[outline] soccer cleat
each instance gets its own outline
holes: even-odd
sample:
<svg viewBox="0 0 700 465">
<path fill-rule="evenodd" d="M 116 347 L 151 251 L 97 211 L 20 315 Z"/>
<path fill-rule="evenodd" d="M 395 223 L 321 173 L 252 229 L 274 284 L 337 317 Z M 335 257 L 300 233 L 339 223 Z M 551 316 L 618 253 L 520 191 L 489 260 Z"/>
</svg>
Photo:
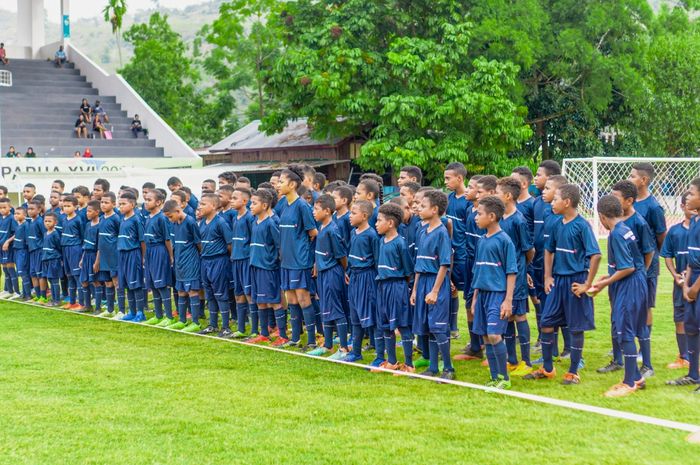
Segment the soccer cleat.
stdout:
<svg viewBox="0 0 700 465">
<path fill-rule="evenodd" d="M 136 323 L 140 323 L 146 321 L 146 319 L 145 315 L 143 311 L 139 311 L 134 317 L 132 320 L 132 322 Z"/>
<path fill-rule="evenodd" d="M 231 333 L 231 338 L 238 339 L 242 339 L 246 337 L 247 336 L 243 333 L 238 331 Z"/>
<path fill-rule="evenodd" d="M 563 385 L 569 385 L 580 384 L 580 378 L 578 374 L 575 374 L 568 372 L 564 375 L 562 382 Z"/>
<path fill-rule="evenodd" d="M 405 372 L 408 373 L 415 373 L 416 371 L 415 367 L 409 366 L 405 364 L 402 363 L 399 369 L 399 371 Z M 400 376 L 397 374 L 393 375 L 396 376 Z"/>
<path fill-rule="evenodd" d="M 554 379 L 556 375 L 556 368 L 553 368 L 551 372 L 548 372 L 542 367 L 536 370 L 535 370 L 529 374 L 524 376 L 523 379 L 529 380 L 550 379 Z"/>
<path fill-rule="evenodd" d="M 262 335 L 259 335 L 253 338 L 249 338 L 249 339 L 245 341 L 251 344 L 258 344 L 267 343 L 271 342 L 270 338 L 267 337 Z"/>
<path fill-rule="evenodd" d="M 136 317 L 136 313 L 131 313 L 131 312 L 120 319 L 123 321 L 133 321 Z"/>
<path fill-rule="evenodd" d="M 510 390 L 512 386 L 510 379 L 506 380 L 503 376 L 504 375 L 498 375 L 498 377 L 494 386 L 497 389 L 506 390 Z"/>
<path fill-rule="evenodd" d="M 268 328 L 268 331 L 270 335 L 270 339 L 274 339 L 279 337 L 279 329 Z"/>
<path fill-rule="evenodd" d="M 22 298 L 22 295 L 18 293 L 14 293 L 8 297 L 8 300 L 17 300 Z"/>
<path fill-rule="evenodd" d="M 518 365 L 511 373 L 514 376 L 519 376 L 521 377 L 526 375 L 532 372 L 533 371 L 533 367 L 528 365 L 523 361 L 521 361 Z"/>
<path fill-rule="evenodd" d="M 429 360 L 421 357 L 416 360 L 415 359 L 414 366 L 416 368 L 423 368 L 428 367 L 430 363 Z"/>
<path fill-rule="evenodd" d="M 260 335 L 257 333 L 252 333 L 244 339 L 244 342 L 249 342 L 254 339 L 258 337 Z"/>
<path fill-rule="evenodd" d="M 570 350 L 566 349 L 564 349 L 561 353 L 560 358 L 563 359 L 569 359 L 570 357 Z"/>
<path fill-rule="evenodd" d="M 613 386 L 607 391 L 604 394 L 605 397 L 610 398 L 615 398 L 624 397 L 629 395 L 633 393 L 639 389 L 636 384 L 632 387 L 624 383 L 620 383 Z"/>
<path fill-rule="evenodd" d="M 452 360 L 458 361 L 481 360 L 485 357 L 482 350 L 476 351 L 476 352 L 471 349 L 468 345 L 461 353 L 454 356 Z"/>
<path fill-rule="evenodd" d="M 148 325 L 157 326 L 162 322 L 167 320 L 153 316 L 155 317 L 153 317 L 145 321 L 144 324 Z"/>
<path fill-rule="evenodd" d="M 498 379 L 491 379 L 484 385 L 487 387 L 495 388 L 499 381 Z"/>
<path fill-rule="evenodd" d="M 350 363 L 355 363 L 363 360 L 363 357 L 360 355 L 356 355 L 352 353 L 349 353 L 342 361 Z"/>
<path fill-rule="evenodd" d="M 362 349 L 363 352 L 371 351 L 375 351 L 376 349 L 374 345 L 368 343 L 363 346 Z"/>
<path fill-rule="evenodd" d="M 72 304 L 67 308 L 70 310 L 77 311 L 81 311 L 85 308 L 83 306 L 77 303 L 73 304 Z"/>
<path fill-rule="evenodd" d="M 677 369 L 688 368 L 689 366 L 689 361 L 684 359 L 680 357 L 679 357 L 673 362 L 668 364 L 667 367 L 669 369 Z"/>
<path fill-rule="evenodd" d="M 450 338 L 453 339 L 459 339 L 460 335 L 459 331 L 452 331 L 450 334 Z"/>
<path fill-rule="evenodd" d="M 700 394 L 700 387 L 696 388 L 693 392 L 693 394 Z"/>
<path fill-rule="evenodd" d="M 667 381 L 666 383 L 667 385 L 676 386 L 682 386 L 695 385 L 700 384 L 700 380 L 693 379 L 692 377 L 688 376 L 683 376 L 676 379 Z"/>
<path fill-rule="evenodd" d="M 329 357 L 328 358 L 333 360 L 342 361 L 348 354 L 349 353 L 345 350 L 343 349 L 339 349 Z"/>
<path fill-rule="evenodd" d="M 646 381 L 643 377 L 636 381 L 635 382 L 635 386 L 638 390 L 642 390 L 646 388 Z"/>
<path fill-rule="evenodd" d="M 419 374 L 423 376 L 432 377 L 437 377 L 439 373 L 431 371 L 429 369 L 419 373 Z"/>
<path fill-rule="evenodd" d="M 0 299 L 5 299 L 9 297 L 12 294 L 6 291 L 2 291 L 1 293 L 0 291 Z"/>
<path fill-rule="evenodd" d="M 507 368 L 508 372 L 511 372 L 518 368 L 520 365 L 520 363 L 513 364 L 509 363 L 507 363 Z"/>
<path fill-rule="evenodd" d="M 166 329 L 177 330 L 182 330 L 187 327 L 187 323 L 183 322 L 179 321 L 172 323 L 165 327 Z"/>
<path fill-rule="evenodd" d="M 654 370 L 651 368 L 646 366 L 642 366 L 640 369 L 640 373 L 642 377 L 646 379 L 654 376 L 655 374 Z"/>
<path fill-rule="evenodd" d="M 303 346 L 300 350 L 303 352 L 309 352 L 318 348 L 318 345 L 313 343 L 311 343 Z"/>
<path fill-rule="evenodd" d="M 390 370 L 397 370 L 401 367 L 400 366 L 397 362 L 397 364 L 390 364 L 388 361 L 384 361 L 369 371 L 373 373 L 379 373 L 383 371 L 376 368 L 382 368 Z"/>
<path fill-rule="evenodd" d="M 196 323 L 191 323 L 181 330 L 184 332 L 193 333 L 198 333 L 202 328 L 200 324 Z"/>
<path fill-rule="evenodd" d="M 598 373 L 605 374 L 625 369 L 624 368 L 624 366 L 615 362 L 616 361 L 612 360 L 605 366 L 597 369 L 596 372 Z"/>
<path fill-rule="evenodd" d="M 51 308 L 57 308 L 60 306 L 60 302 L 48 301 L 45 303 L 44 304 L 45 306 Z"/>
<path fill-rule="evenodd" d="M 70 309 L 71 305 L 70 303 L 67 303 L 60 305 L 61 310 L 62 309 L 66 309 L 66 310 Z"/>
<path fill-rule="evenodd" d="M 198 330 L 198 334 L 203 335 L 209 335 L 218 332 L 218 328 L 210 325 L 205 328 L 199 331 Z"/>
<path fill-rule="evenodd" d="M 281 347 L 285 344 L 289 342 L 289 339 L 281 337 L 276 338 L 271 344 L 271 346 L 276 347 Z"/>
<path fill-rule="evenodd" d="M 225 339 L 230 339 L 234 337 L 235 333 L 232 332 L 230 328 L 225 328 L 220 331 L 217 335 L 217 337 Z"/>
<path fill-rule="evenodd" d="M 109 312 L 105 310 L 98 314 L 98 316 L 102 317 L 111 318 L 115 315 L 114 314 Z"/>
<path fill-rule="evenodd" d="M 481 363 L 482 368 L 483 367 L 488 367 L 489 365 L 489 363 L 488 359 L 484 359 Z"/>
<path fill-rule="evenodd" d="M 315 356 L 320 356 L 324 355 L 329 352 L 329 348 L 328 350 L 325 346 L 319 346 L 321 347 L 316 347 L 316 348 L 307 352 L 308 355 Z"/>
<path fill-rule="evenodd" d="M 40 304 L 45 304 L 49 302 L 49 299 L 46 297 L 39 297 L 36 302 Z"/>
<path fill-rule="evenodd" d="M 115 320 L 119 320 L 120 321 L 124 319 L 127 315 L 123 312 L 116 312 L 113 319 Z"/>
<path fill-rule="evenodd" d="M 163 318 L 160 322 L 155 325 L 158 327 L 168 327 L 175 324 L 175 323 L 179 322 L 179 320 L 175 318 L 170 319 L 166 317 L 167 318 Z"/>
<path fill-rule="evenodd" d="M 299 347 L 300 343 L 300 341 L 296 341 L 288 340 L 282 345 L 282 347 L 287 348 L 292 348 Z"/>
<path fill-rule="evenodd" d="M 448 380 L 455 380 L 456 378 L 455 371 L 453 370 L 443 370 L 440 376 L 441 379 Z"/>
<path fill-rule="evenodd" d="M 385 360 L 382 358 L 377 357 L 371 362 L 369 366 L 372 368 L 381 366 L 384 362 L 385 364 Z"/>
<path fill-rule="evenodd" d="M 540 357 L 532 362 L 535 365 L 542 365 L 544 363 L 544 359 L 541 355 Z"/>
</svg>

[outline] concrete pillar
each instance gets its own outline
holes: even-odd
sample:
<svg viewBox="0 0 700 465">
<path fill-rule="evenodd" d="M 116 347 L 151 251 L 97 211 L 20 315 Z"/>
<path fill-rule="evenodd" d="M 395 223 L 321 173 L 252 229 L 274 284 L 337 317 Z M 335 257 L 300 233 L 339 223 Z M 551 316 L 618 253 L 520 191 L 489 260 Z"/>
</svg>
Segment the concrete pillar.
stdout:
<svg viewBox="0 0 700 465">
<path fill-rule="evenodd" d="M 18 49 L 18 53 L 23 58 L 36 58 L 40 48 L 46 44 L 44 29 L 45 14 L 44 7 L 44 0 L 17 0 L 17 22 L 18 38 L 17 43 Z"/>
<path fill-rule="evenodd" d="M 61 18 L 62 22 L 61 31 L 61 35 L 64 45 L 68 43 L 70 39 L 70 34 L 72 34 L 70 22 L 71 22 L 70 13 L 70 0 L 61 0 Z M 68 37 L 65 34 L 67 26 L 69 33 Z M 66 20 L 69 23 L 66 27 Z"/>
</svg>

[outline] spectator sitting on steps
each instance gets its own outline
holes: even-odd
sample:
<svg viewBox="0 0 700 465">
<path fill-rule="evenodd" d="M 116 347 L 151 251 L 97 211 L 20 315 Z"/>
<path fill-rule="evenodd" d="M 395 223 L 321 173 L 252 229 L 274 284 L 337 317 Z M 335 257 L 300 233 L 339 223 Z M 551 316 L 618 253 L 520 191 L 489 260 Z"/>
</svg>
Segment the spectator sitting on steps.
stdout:
<svg viewBox="0 0 700 465">
<path fill-rule="evenodd" d="M 109 123 L 109 118 L 102 106 L 100 101 L 96 100 L 94 105 L 92 109 L 92 114 L 100 116 L 102 121 L 105 123 Z"/>
<path fill-rule="evenodd" d="M 74 158 L 82 158 L 82 155 L 80 151 L 75 151 L 74 156 Z"/>
<path fill-rule="evenodd" d="M 62 68 L 63 66 L 67 61 L 67 57 L 65 53 L 62 45 L 61 45 L 58 50 L 55 54 L 55 57 L 54 62 L 57 67 Z"/>
<path fill-rule="evenodd" d="M 98 132 L 99 132 L 101 140 L 105 138 L 105 133 L 106 129 L 102 122 L 99 114 L 94 115 L 93 126 L 93 133 Z"/>
<path fill-rule="evenodd" d="M 135 113 L 133 121 L 132 119 L 131 129 L 134 136 L 134 138 L 138 138 L 138 133 L 144 131 L 138 114 L 136 114 Z"/>
<path fill-rule="evenodd" d="M 90 148 L 86 148 L 83 155 L 84 158 L 93 158 L 93 156 Z"/>
<path fill-rule="evenodd" d="M 8 151 L 5 156 L 7 157 L 5 158 L 18 158 L 20 155 L 21 154 L 17 153 L 14 146 L 10 146 Z"/>
<path fill-rule="evenodd" d="M 0 43 L 0 63 L 4 64 L 2 65 L 7 65 L 9 64 L 9 60 L 7 59 L 6 50 L 4 47 L 4 43 Z"/>
<path fill-rule="evenodd" d="M 79 114 L 78 118 L 75 124 L 75 130 L 77 138 L 87 138 L 88 131 L 87 130 L 87 125 L 84 117 L 82 113 L 80 114 Z"/>
<path fill-rule="evenodd" d="M 91 122 L 92 114 L 92 108 L 89 104 L 87 99 L 83 97 L 80 107 L 80 112 L 84 118 L 87 123 Z"/>
<path fill-rule="evenodd" d="M 27 150 L 27 152 L 25 154 L 25 158 L 36 158 L 36 154 L 33 149 L 32 147 L 28 147 Z"/>
</svg>

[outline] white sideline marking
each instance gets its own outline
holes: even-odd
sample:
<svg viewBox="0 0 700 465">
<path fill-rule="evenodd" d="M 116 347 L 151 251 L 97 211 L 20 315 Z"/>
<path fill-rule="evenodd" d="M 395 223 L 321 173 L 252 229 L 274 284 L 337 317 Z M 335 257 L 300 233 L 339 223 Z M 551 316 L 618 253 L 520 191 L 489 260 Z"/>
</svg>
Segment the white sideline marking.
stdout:
<svg viewBox="0 0 700 465">
<path fill-rule="evenodd" d="M 697 442 L 700 435 L 700 426 L 692 424 L 663 419 L 644 415 L 553 398 L 510 390 L 501 390 L 463 381 L 453 380 L 439 380 L 443 384 L 449 384 L 483 391 L 569 409 L 592 413 L 609 417 L 683 431 L 691 433 L 688 437 L 689 442 Z M 81 313 L 56 307 L 48 307 L 31 302 L 16 301 L 1 299 L 11 303 L 27 305 L 45 310 L 56 310 L 67 313 L 97 318 L 104 321 L 111 321 L 121 323 L 129 323 L 141 327 L 169 331 L 184 335 L 188 335 L 262 349 L 338 364 L 345 366 L 351 366 L 365 370 L 370 368 L 366 365 L 357 363 L 345 362 L 322 357 L 312 356 L 302 352 L 295 352 L 275 347 L 252 344 L 237 340 L 226 339 L 193 333 L 187 333 L 177 330 L 126 321 L 109 319 L 86 313 Z M 394 374 L 436 382 L 436 378 L 420 375 L 422 374 L 401 372 L 377 367 L 376 370 Z"/>
</svg>

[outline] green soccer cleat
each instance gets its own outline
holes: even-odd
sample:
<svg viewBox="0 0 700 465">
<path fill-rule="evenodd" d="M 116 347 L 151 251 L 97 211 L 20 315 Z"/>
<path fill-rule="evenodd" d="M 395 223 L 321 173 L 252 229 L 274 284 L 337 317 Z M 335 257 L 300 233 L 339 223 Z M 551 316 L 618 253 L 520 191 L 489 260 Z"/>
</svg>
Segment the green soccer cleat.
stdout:
<svg viewBox="0 0 700 465">
<path fill-rule="evenodd" d="M 45 297 L 39 297 L 36 302 L 40 304 L 47 304 L 49 301 L 50 300 Z"/>
<path fill-rule="evenodd" d="M 182 329 L 183 332 L 194 333 L 194 332 L 198 332 L 202 329 L 201 325 L 194 323 L 190 323 L 189 325 Z"/>
<path fill-rule="evenodd" d="M 111 318 L 114 316 L 113 313 L 109 312 L 106 310 L 97 315 L 100 317 Z"/>
<path fill-rule="evenodd" d="M 414 362 L 414 366 L 416 369 L 420 368 L 424 368 L 429 366 L 430 364 L 429 360 L 421 357 L 422 358 L 420 358 Z"/>
<path fill-rule="evenodd" d="M 498 375 L 497 383 L 493 386 L 497 389 L 500 389 L 507 390 L 511 389 L 511 381 L 509 380 L 504 379 L 503 375 Z"/>
<path fill-rule="evenodd" d="M 247 336 L 243 333 L 239 331 L 235 331 L 230 337 L 230 338 L 237 339 L 242 339 L 246 337 Z"/>
<path fill-rule="evenodd" d="M 116 312 L 114 318 L 112 319 L 121 321 L 122 320 L 127 316 L 126 313 L 122 312 Z"/>
<path fill-rule="evenodd" d="M 182 330 L 187 327 L 187 323 L 186 323 L 179 321 L 174 322 L 176 323 L 169 324 L 166 328 L 166 329 L 177 330 Z"/>
<path fill-rule="evenodd" d="M 330 350 L 323 346 L 320 346 L 306 353 L 309 355 L 314 356 L 320 356 L 325 355 Z"/>
<path fill-rule="evenodd" d="M 165 320 L 161 318 L 158 318 L 154 316 L 155 317 L 153 317 L 149 319 L 144 322 L 145 325 L 151 325 L 153 326 L 157 325 L 163 321 Z"/>
<path fill-rule="evenodd" d="M 176 323 L 180 321 L 179 320 L 175 318 L 170 319 L 166 317 L 167 318 L 163 318 L 160 322 L 155 325 L 158 327 L 167 327 Z"/>
</svg>

